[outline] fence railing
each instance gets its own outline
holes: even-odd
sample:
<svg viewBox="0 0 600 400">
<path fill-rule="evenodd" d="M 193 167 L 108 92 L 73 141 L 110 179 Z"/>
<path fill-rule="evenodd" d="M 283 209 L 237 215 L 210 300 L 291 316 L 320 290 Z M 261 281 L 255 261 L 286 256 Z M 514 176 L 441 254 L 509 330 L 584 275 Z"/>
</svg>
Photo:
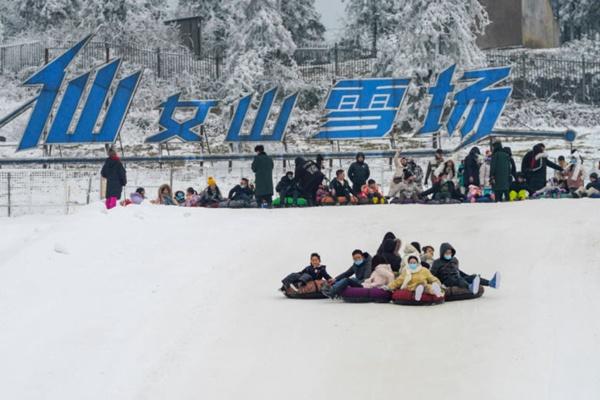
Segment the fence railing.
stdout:
<svg viewBox="0 0 600 400">
<path fill-rule="evenodd" d="M 551 99 L 561 102 L 569 102 L 573 101 L 586 104 L 600 104 L 600 62 L 583 58 L 580 60 L 564 59 L 524 53 L 498 52 L 491 52 L 487 54 L 489 66 L 509 65 L 513 66 L 513 97 L 517 99 Z M 91 42 L 82 51 L 76 62 L 78 66 L 88 69 L 97 64 L 118 57 L 122 58 L 126 63 L 153 71 L 156 77 L 168 79 L 186 73 L 198 76 L 206 80 L 215 80 L 221 78 L 225 59 L 219 53 L 207 54 L 199 58 L 189 52 L 166 51 L 159 49 L 146 49 L 95 42 Z M 298 48 L 294 57 L 301 75 L 307 82 L 330 82 L 336 79 L 364 76 L 371 76 L 376 73 L 376 58 L 371 50 L 335 46 L 327 48 Z M 23 44 L 0 46 L 0 74 L 20 71 L 25 68 L 39 66 L 55 57 L 70 45 L 48 47 L 39 42 L 31 42 Z"/>
</svg>

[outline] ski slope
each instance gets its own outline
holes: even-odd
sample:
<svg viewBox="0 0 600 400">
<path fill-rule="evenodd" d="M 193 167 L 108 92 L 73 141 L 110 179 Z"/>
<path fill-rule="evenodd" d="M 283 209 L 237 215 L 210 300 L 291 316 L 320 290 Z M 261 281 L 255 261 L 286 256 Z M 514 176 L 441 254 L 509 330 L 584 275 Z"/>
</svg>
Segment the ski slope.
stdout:
<svg viewBox="0 0 600 400">
<path fill-rule="evenodd" d="M 600 397 L 600 321 L 598 317 L 600 270 L 599 200 L 543 200 L 524 203 L 438 206 L 377 206 L 276 210 L 213 210 L 152 206 L 121 208 L 106 213 L 99 202 L 68 217 L 36 216 L 0 220 L 0 399 L 112 399 L 410 399 L 594 399 Z M 276 291 L 283 276 L 308 264 L 308 253 L 318 251 L 332 274 L 349 267 L 351 250 L 359 248 L 373 252 L 388 229 L 403 239 L 436 246 L 448 240 L 457 248 L 462 269 L 489 277 L 496 269 L 504 273 L 501 290 L 489 289 L 481 300 L 424 307 L 288 300 Z"/>
</svg>

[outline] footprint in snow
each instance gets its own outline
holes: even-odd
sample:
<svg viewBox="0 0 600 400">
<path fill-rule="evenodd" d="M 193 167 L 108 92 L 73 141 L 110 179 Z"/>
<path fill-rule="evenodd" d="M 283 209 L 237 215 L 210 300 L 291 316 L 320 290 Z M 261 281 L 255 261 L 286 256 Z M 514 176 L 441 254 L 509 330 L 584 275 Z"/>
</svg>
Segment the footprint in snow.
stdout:
<svg viewBox="0 0 600 400">
<path fill-rule="evenodd" d="M 59 243 L 55 243 L 54 247 L 54 251 L 57 253 L 65 255 L 68 255 L 69 253 L 68 249 L 66 247 Z"/>
</svg>

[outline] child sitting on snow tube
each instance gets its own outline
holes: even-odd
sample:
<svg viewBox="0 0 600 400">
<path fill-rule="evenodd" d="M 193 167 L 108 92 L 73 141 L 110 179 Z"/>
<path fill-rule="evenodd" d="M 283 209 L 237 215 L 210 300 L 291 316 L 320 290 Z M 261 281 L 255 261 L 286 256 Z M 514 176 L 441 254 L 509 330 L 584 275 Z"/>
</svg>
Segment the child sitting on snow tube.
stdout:
<svg viewBox="0 0 600 400">
<path fill-rule="evenodd" d="M 299 292 L 302 287 L 307 285 L 311 281 L 318 281 L 324 279 L 332 283 L 332 278 L 326 270 L 326 266 L 321 264 L 321 256 L 317 253 L 311 253 L 310 264 L 301 271 L 296 273 L 291 273 L 282 280 L 282 286 L 279 290 L 285 293 L 289 291 L 293 293 Z"/>
<path fill-rule="evenodd" d="M 480 285 L 487 286 L 498 289 L 500 282 L 500 275 L 497 271 L 491 280 L 482 279 L 479 275 L 469 275 L 463 272 L 459 268 L 459 261 L 455 256 L 457 251 L 448 243 L 443 243 L 440 247 L 440 258 L 434 261 L 430 272 L 439 279 L 444 286 L 449 287 L 457 287 L 470 290 L 473 295 L 478 294 Z"/>
<path fill-rule="evenodd" d="M 398 290 L 414 292 L 414 300 L 417 302 L 421 301 L 424 292 L 433 295 L 437 298 L 443 298 L 443 293 L 439 279 L 432 275 L 430 271 L 422 266 L 418 255 L 413 254 L 408 257 L 406 267 L 402 269 L 399 277 L 389 285 L 387 286 L 387 290 L 393 291 Z"/>
</svg>

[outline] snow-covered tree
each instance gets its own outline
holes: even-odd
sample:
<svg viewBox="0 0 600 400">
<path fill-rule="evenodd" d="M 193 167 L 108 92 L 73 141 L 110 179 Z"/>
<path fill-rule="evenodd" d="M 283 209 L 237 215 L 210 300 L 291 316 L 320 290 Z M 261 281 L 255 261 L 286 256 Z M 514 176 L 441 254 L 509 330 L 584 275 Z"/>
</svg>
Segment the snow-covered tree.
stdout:
<svg viewBox="0 0 600 400">
<path fill-rule="evenodd" d="M 229 96 L 229 101 L 241 95 L 264 89 L 275 84 L 282 86 L 298 80 L 297 69 L 293 57 L 296 47 L 291 34 L 284 25 L 280 11 L 275 0 L 235 0 L 234 8 L 237 12 L 235 17 L 236 21 L 229 36 L 227 49 L 225 69 L 226 81 L 224 87 L 224 95 Z"/>
<path fill-rule="evenodd" d="M 561 29 L 563 33 L 563 37 L 568 40 L 579 39 L 585 34 L 596 33 L 600 32 L 600 2 L 597 0 L 555 0 L 554 5 L 561 25 Z"/>
<path fill-rule="evenodd" d="M 321 17 L 315 7 L 315 0 L 279 0 L 284 26 L 289 30 L 296 45 L 300 47 L 312 45 L 311 44 L 324 41 L 325 28 L 321 21 Z"/>
<path fill-rule="evenodd" d="M 79 0 L 26 0 L 17 5 L 18 11 L 24 26 L 21 27 L 24 29 L 30 29 L 41 32 L 48 28 L 68 25 L 72 26 L 76 22 L 78 13 L 81 5 Z"/>
<path fill-rule="evenodd" d="M 379 39 L 395 30 L 395 25 L 399 22 L 398 13 L 403 2 L 402 0 L 343 0 L 346 5 L 346 22 L 345 26 L 346 36 L 353 39 L 351 40 L 362 47 L 370 47 L 375 50 L 378 46 Z"/>
<path fill-rule="evenodd" d="M 179 0 L 178 5 L 178 13 L 183 16 L 197 16 L 201 18 L 202 40 L 202 48 L 211 51 L 215 51 L 224 52 L 228 35 L 232 25 L 232 21 L 231 17 L 232 11 L 230 7 L 232 3 L 231 0 Z"/>
</svg>

